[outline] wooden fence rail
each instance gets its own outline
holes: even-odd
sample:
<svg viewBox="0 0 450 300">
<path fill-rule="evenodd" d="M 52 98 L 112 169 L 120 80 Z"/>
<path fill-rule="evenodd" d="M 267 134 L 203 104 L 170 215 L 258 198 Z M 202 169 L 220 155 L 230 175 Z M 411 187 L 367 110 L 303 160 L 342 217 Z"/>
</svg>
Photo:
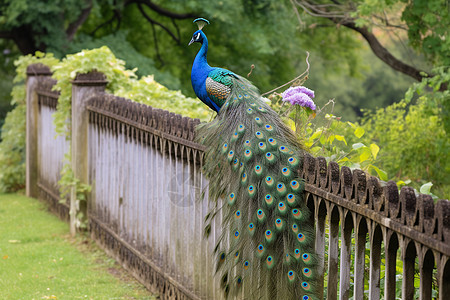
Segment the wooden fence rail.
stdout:
<svg viewBox="0 0 450 300">
<path fill-rule="evenodd" d="M 198 121 L 110 95 L 104 92 L 106 81 L 102 74 L 95 73 L 77 75 L 73 83 L 71 156 L 72 167 L 78 178 L 92 186 L 86 208 L 91 236 L 151 290 L 159 293 L 162 299 L 222 299 L 213 271 L 214 263 L 210 254 L 221 231 L 217 221 L 208 240 L 203 237 L 203 221 L 208 209 L 208 201 L 196 201 L 208 184 L 201 171 L 204 148 L 194 142 L 194 128 Z M 325 160 L 306 155 L 299 171 L 305 182 L 305 199 L 314 216 L 316 232 L 316 250 L 320 255 L 321 281 L 324 299 L 396 299 L 401 294 L 401 299 L 447 299 L 450 294 L 450 202 L 440 199 L 436 204 L 429 195 L 416 195 L 413 189 L 405 187 L 399 192 L 394 182 L 383 183 L 359 170 L 353 170 Z M 60 202 L 58 188 L 64 153 L 69 150 L 69 142 L 63 137 L 56 137 L 51 115 L 56 109 L 58 94 L 50 90 L 54 83 L 48 69 L 39 64 L 28 67 L 27 96 L 27 194 L 48 200 L 61 217 L 69 219 L 69 211 L 80 209 L 74 201 Z"/>
</svg>

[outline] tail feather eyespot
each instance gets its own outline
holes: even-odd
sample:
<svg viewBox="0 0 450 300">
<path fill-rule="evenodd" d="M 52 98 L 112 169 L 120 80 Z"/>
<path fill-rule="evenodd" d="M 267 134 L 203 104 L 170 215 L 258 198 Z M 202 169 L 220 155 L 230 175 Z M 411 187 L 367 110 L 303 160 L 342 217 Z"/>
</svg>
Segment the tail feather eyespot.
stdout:
<svg viewBox="0 0 450 300">
<path fill-rule="evenodd" d="M 311 255 L 307 254 L 309 253 L 304 253 L 302 256 L 302 258 L 303 262 L 308 263 L 311 261 Z"/>
<path fill-rule="evenodd" d="M 248 188 L 248 193 L 250 197 L 253 197 L 255 195 L 256 191 L 256 187 L 252 185 L 251 184 Z"/>
<path fill-rule="evenodd" d="M 285 214 L 286 212 L 286 206 L 284 202 L 280 201 L 278 204 L 278 210 L 281 214 Z"/>
<path fill-rule="evenodd" d="M 285 167 L 283 168 L 282 168 L 281 172 L 284 177 L 289 177 L 291 174 L 291 172 L 289 168 Z"/>
<path fill-rule="evenodd" d="M 269 269 L 271 269 L 274 265 L 274 259 L 273 257 L 269 255 L 266 259 L 266 264 Z"/>
<path fill-rule="evenodd" d="M 288 164 L 293 167 L 297 166 L 299 162 L 298 161 L 297 159 L 293 157 L 289 157 L 288 160 Z"/>
<path fill-rule="evenodd" d="M 270 145 L 274 147 L 278 146 L 277 145 L 277 141 L 273 138 L 270 138 L 267 140 Z"/>
<path fill-rule="evenodd" d="M 306 277 L 310 277 L 312 276 L 312 272 L 311 269 L 307 268 L 303 268 L 303 273 Z"/>
<path fill-rule="evenodd" d="M 245 262 L 244 260 L 243 266 L 244 270 L 248 270 L 248 269 L 250 265 L 249 261 L 247 259 Z"/>
<path fill-rule="evenodd" d="M 293 179 L 290 183 L 291 188 L 293 191 L 297 191 L 300 187 L 300 185 L 298 181 L 294 180 Z"/>
<path fill-rule="evenodd" d="M 295 272 L 293 270 L 289 270 L 288 272 L 288 276 L 289 282 L 293 282 L 295 279 Z"/>
<path fill-rule="evenodd" d="M 237 171 L 236 170 L 238 169 L 239 165 L 239 159 L 237 158 L 235 158 L 233 162 L 233 170 Z"/>
<path fill-rule="evenodd" d="M 271 242 L 273 239 L 274 235 L 272 231 L 270 230 L 266 230 L 265 235 L 265 237 L 267 242 Z"/>
<path fill-rule="evenodd" d="M 285 263 L 288 264 L 289 264 L 291 260 L 291 256 L 288 254 L 286 254 L 285 259 Z"/>
<path fill-rule="evenodd" d="M 296 198 L 294 194 L 291 193 L 286 196 L 286 201 L 287 199 L 288 204 L 292 206 L 296 204 Z"/>
<path fill-rule="evenodd" d="M 272 177 L 270 176 L 266 176 L 265 181 L 266 185 L 270 188 L 273 187 L 274 183 L 274 181 Z"/>
<path fill-rule="evenodd" d="M 273 129 L 273 127 L 269 124 L 267 124 L 264 126 L 267 131 L 271 132 Z"/>
<path fill-rule="evenodd" d="M 259 255 L 262 255 L 264 253 L 265 249 L 263 245 L 261 244 L 260 243 L 257 247 L 257 251 Z"/>
<path fill-rule="evenodd" d="M 275 221 L 275 225 L 278 230 L 282 230 L 284 226 L 284 223 L 282 219 L 281 218 L 277 218 Z"/>
<path fill-rule="evenodd" d="M 258 146 L 261 151 L 265 151 L 266 149 L 267 148 L 265 143 L 264 142 L 260 142 L 259 141 Z"/>
<path fill-rule="evenodd" d="M 262 209 L 258 209 L 257 212 L 257 219 L 262 222 L 263 221 L 265 220 L 265 214 L 263 210 Z"/>
<path fill-rule="evenodd" d="M 233 160 L 234 156 L 234 150 L 233 152 L 232 150 L 228 152 L 228 160 L 231 161 Z"/>
<path fill-rule="evenodd" d="M 226 143 L 224 143 L 222 147 L 222 153 L 226 153 L 228 149 L 228 144 Z"/>
<path fill-rule="evenodd" d="M 244 172 L 242 175 L 241 180 L 242 184 L 246 184 L 247 180 L 247 176 L 248 177 L 246 173 Z"/>
<path fill-rule="evenodd" d="M 232 141 L 236 141 L 238 139 L 239 135 L 239 134 L 240 133 L 236 132 L 232 135 L 231 140 Z"/>
<path fill-rule="evenodd" d="M 249 160 L 252 156 L 252 151 L 250 149 L 246 149 L 244 152 L 244 156 L 246 160 Z"/>
<path fill-rule="evenodd" d="M 278 183 L 277 186 L 277 190 L 280 195 L 284 195 L 286 192 L 286 186 L 282 183 Z"/>
<path fill-rule="evenodd" d="M 274 199 L 272 195 L 268 194 L 265 197 L 265 201 L 266 203 L 269 207 L 272 206 L 272 205 L 274 201 Z"/>
<path fill-rule="evenodd" d="M 304 234 L 302 233 L 298 233 L 297 235 L 297 239 L 300 243 L 304 242 L 306 238 Z"/>
<path fill-rule="evenodd" d="M 248 229 L 250 233 L 253 233 L 255 229 L 255 224 L 254 223 L 250 223 L 248 226 Z"/>
<path fill-rule="evenodd" d="M 288 153 L 290 150 L 285 146 L 283 145 L 279 147 L 279 151 L 283 153 Z"/>
<path fill-rule="evenodd" d="M 274 156 L 271 152 L 267 152 L 265 155 L 266 159 L 269 163 L 271 163 L 275 162 L 275 154 Z"/>
<path fill-rule="evenodd" d="M 231 206 L 232 205 L 235 203 L 236 199 L 236 197 L 234 193 L 230 193 L 228 197 L 228 202 Z"/>
<path fill-rule="evenodd" d="M 292 215 L 296 220 L 301 219 L 302 215 L 301 211 L 298 209 L 293 209 L 292 211 Z"/>
<path fill-rule="evenodd" d="M 261 175 L 263 171 L 263 167 L 262 166 L 258 164 L 259 165 L 256 165 L 254 169 L 256 174 L 259 175 Z"/>
</svg>

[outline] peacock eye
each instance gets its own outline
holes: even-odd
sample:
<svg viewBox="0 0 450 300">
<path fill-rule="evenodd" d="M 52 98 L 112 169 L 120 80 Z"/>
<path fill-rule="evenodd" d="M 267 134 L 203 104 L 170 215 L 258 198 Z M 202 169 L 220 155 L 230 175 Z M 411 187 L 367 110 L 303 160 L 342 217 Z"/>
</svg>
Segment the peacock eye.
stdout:
<svg viewBox="0 0 450 300">
<path fill-rule="evenodd" d="M 200 34 L 199 32 L 195 38 L 195 40 L 198 40 L 200 38 Z"/>
</svg>

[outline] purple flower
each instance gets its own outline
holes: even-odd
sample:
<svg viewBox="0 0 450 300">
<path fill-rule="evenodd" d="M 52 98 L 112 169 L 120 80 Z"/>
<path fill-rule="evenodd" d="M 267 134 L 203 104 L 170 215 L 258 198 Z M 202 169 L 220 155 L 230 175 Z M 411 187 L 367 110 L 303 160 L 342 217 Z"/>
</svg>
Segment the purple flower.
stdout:
<svg viewBox="0 0 450 300">
<path fill-rule="evenodd" d="M 282 97 L 285 98 L 289 97 L 297 93 L 301 93 L 305 94 L 311 98 L 315 98 L 314 91 L 313 91 L 303 86 L 294 86 L 296 87 L 291 87 L 282 93 Z"/>
<path fill-rule="evenodd" d="M 295 86 L 297 87 L 292 87 L 288 89 L 284 92 L 282 93 L 283 101 L 287 101 L 291 103 L 291 105 L 299 105 L 303 107 L 308 107 L 312 110 L 316 110 L 316 106 L 312 99 L 313 97 L 314 99 L 314 91 L 302 86 Z"/>
</svg>

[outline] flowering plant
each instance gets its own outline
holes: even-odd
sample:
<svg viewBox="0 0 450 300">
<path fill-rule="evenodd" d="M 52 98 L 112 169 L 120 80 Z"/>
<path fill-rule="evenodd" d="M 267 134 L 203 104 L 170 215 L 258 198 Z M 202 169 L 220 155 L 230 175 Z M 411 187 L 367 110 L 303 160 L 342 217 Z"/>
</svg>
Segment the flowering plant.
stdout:
<svg viewBox="0 0 450 300">
<path fill-rule="evenodd" d="M 291 87 L 281 94 L 282 98 L 282 101 L 289 102 L 293 105 L 299 105 L 303 107 L 309 107 L 312 111 L 316 110 L 316 106 L 312 98 L 314 98 L 314 91 L 311 90 L 303 86 L 294 86 L 296 87 Z"/>
</svg>

